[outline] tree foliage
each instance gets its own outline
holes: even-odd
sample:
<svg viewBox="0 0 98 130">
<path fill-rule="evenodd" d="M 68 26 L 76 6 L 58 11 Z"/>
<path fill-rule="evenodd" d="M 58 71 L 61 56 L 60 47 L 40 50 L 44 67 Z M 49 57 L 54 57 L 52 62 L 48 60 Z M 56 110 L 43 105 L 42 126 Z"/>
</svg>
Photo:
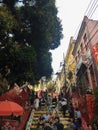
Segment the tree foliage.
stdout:
<svg viewBox="0 0 98 130">
<path fill-rule="evenodd" d="M 51 93 L 55 90 L 55 86 L 53 81 L 51 79 L 47 84 L 47 90 L 50 94 Z"/>
<path fill-rule="evenodd" d="M 49 51 L 50 49 L 54 49 L 58 47 L 60 44 L 60 40 L 62 37 L 62 28 L 60 19 L 57 16 L 57 9 L 55 5 L 55 0 L 21 0 L 21 2 L 23 2 L 22 6 L 18 5 L 20 0 L 3 0 L 4 5 L 0 6 L 0 38 L 1 36 L 0 43 L 0 72 L 3 77 L 7 79 L 10 84 L 12 84 L 15 82 L 21 83 L 27 81 L 34 84 L 35 83 L 43 76 L 45 76 L 48 78 L 51 76 L 52 72 L 52 68 L 51 64 L 52 60 L 51 54 Z"/>
</svg>

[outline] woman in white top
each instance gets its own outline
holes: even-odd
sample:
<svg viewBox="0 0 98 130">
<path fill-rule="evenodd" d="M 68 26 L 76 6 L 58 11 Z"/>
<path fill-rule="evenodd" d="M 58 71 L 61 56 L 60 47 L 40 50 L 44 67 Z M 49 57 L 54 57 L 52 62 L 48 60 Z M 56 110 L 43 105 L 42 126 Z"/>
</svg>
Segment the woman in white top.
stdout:
<svg viewBox="0 0 98 130">
<path fill-rule="evenodd" d="M 34 101 L 34 105 L 36 110 L 40 109 L 39 108 L 39 99 L 36 95 L 36 97 Z"/>
</svg>

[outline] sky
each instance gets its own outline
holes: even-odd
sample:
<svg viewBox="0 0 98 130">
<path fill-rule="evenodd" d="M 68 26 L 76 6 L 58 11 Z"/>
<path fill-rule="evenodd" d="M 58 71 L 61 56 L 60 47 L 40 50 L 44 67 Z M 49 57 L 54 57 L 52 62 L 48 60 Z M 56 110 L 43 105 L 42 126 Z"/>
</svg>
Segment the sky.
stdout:
<svg viewBox="0 0 98 130">
<path fill-rule="evenodd" d="M 56 5 L 58 9 L 58 16 L 61 20 L 63 22 L 61 22 L 63 29 L 63 34 L 64 36 L 62 40 L 61 41 L 61 45 L 56 49 L 52 51 L 52 65 L 54 72 L 54 74 L 59 71 L 60 71 L 60 62 L 63 62 L 66 55 L 67 50 L 70 39 L 70 38 L 72 35 L 75 39 L 76 34 L 79 34 L 75 32 L 78 32 L 76 31 L 79 26 L 80 24 L 81 26 L 81 23 L 85 14 L 87 13 L 85 13 L 87 9 L 88 8 L 89 10 L 90 6 L 88 7 L 89 3 L 90 5 L 91 0 L 56 0 Z M 96 0 L 95 1 L 97 1 L 97 6 L 96 10 L 91 18 L 91 19 L 95 19 L 98 20 L 98 0 Z M 92 0 L 93 3 L 93 1 L 95 0 Z M 64 58 L 63 56 L 64 54 Z"/>
</svg>

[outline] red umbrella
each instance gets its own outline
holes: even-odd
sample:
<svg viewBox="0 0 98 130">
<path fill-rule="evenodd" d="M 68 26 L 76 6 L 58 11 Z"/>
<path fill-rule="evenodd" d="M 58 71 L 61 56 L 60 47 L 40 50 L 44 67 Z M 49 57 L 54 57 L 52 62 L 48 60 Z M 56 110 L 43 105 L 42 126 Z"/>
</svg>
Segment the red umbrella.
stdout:
<svg viewBox="0 0 98 130">
<path fill-rule="evenodd" d="M 18 104 L 14 102 L 10 101 L 1 101 L 0 104 L 0 116 L 8 116 L 12 115 L 16 116 L 24 114 L 23 113 L 23 108 Z"/>
</svg>

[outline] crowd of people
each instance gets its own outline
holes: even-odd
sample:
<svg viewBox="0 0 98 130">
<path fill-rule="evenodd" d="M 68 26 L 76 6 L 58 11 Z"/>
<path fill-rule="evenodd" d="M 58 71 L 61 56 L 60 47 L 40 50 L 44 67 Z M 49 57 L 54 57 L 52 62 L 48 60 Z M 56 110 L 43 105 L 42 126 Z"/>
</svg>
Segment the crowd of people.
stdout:
<svg viewBox="0 0 98 130">
<path fill-rule="evenodd" d="M 82 116 L 80 111 L 77 107 L 76 110 L 73 106 L 71 99 L 68 99 L 68 98 L 64 92 L 64 89 L 59 95 L 53 94 L 49 94 L 47 91 L 45 92 L 40 93 L 40 97 L 36 94 L 34 99 L 32 103 L 33 103 L 33 108 L 37 110 L 41 110 L 43 107 L 44 105 L 47 111 L 45 114 L 40 116 L 38 121 L 37 124 L 38 129 L 40 127 L 44 129 L 45 130 L 64 130 L 64 126 L 60 121 L 60 119 L 58 111 L 61 111 L 64 118 L 65 116 L 66 118 L 66 111 L 68 111 L 70 118 L 70 123 L 68 127 L 69 130 L 83 130 L 82 125 L 82 118 L 81 120 Z M 97 130 L 98 128 L 96 124 L 93 125 L 95 126 L 91 129 L 90 125 L 88 125 L 88 130 Z"/>
<path fill-rule="evenodd" d="M 46 112 L 46 113 L 40 116 L 38 122 L 37 126 L 39 129 L 39 127 L 44 129 L 45 130 L 63 130 L 64 129 L 64 125 L 61 123 L 60 122 L 59 114 L 57 112 L 53 114 L 52 112 Z"/>
</svg>

